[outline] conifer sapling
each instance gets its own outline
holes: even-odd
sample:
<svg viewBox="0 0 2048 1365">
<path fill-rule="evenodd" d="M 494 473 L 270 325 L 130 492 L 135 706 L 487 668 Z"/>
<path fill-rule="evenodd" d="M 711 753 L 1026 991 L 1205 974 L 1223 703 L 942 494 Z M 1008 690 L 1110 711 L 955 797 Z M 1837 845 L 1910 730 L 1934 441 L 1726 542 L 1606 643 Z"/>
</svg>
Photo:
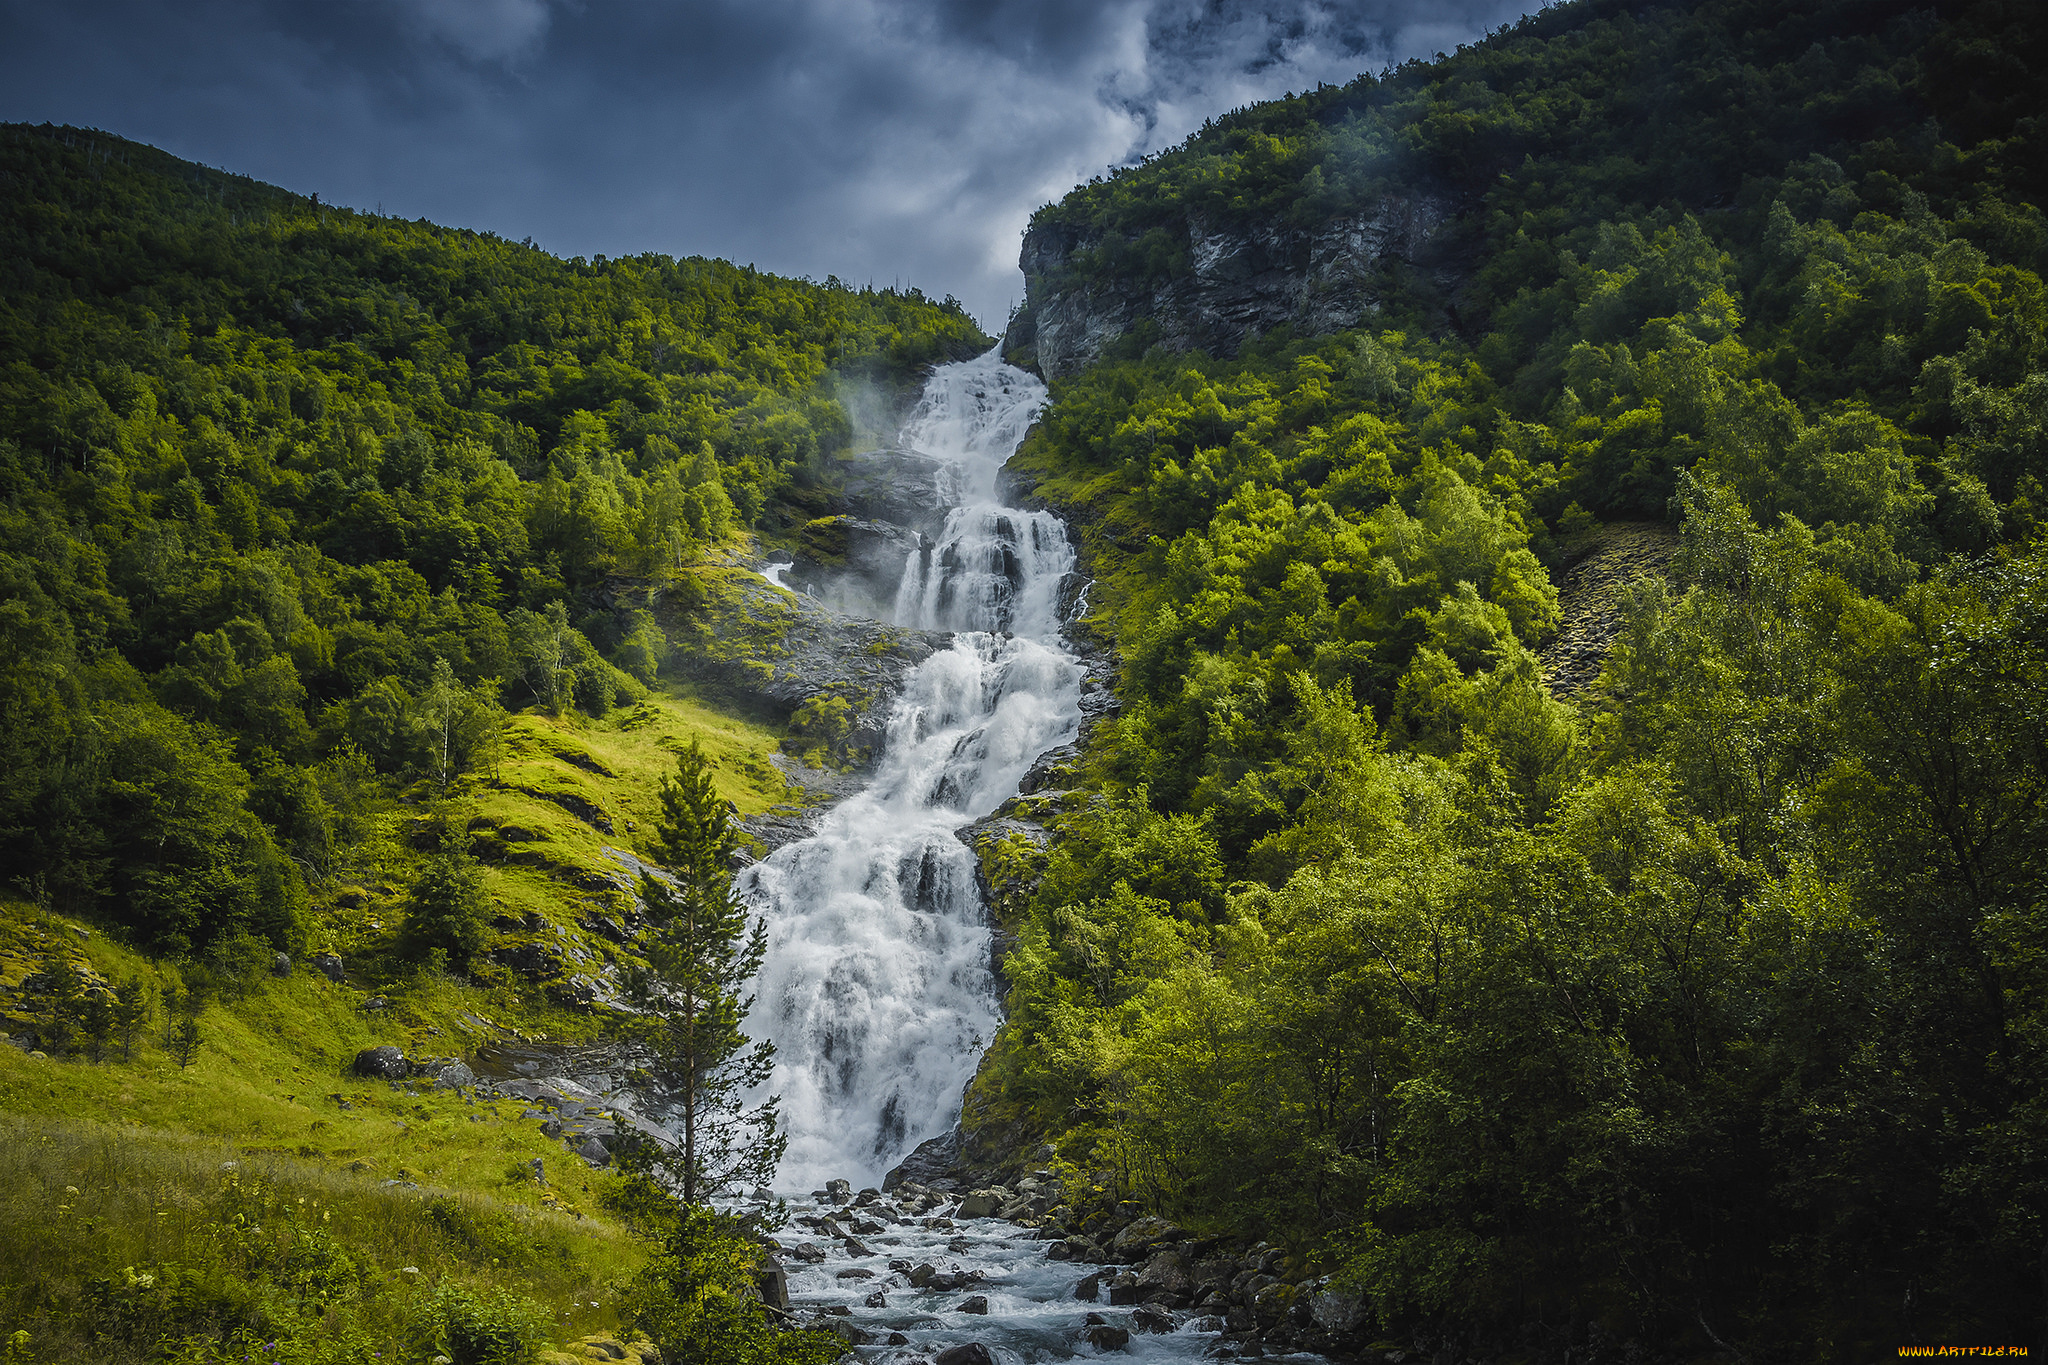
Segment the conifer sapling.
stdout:
<svg viewBox="0 0 2048 1365">
<path fill-rule="evenodd" d="M 745 1097 L 771 1074 L 773 1044 L 754 1044 L 741 1029 L 754 997 L 741 994 L 766 955 L 765 924 L 750 918 L 731 892 L 730 859 L 737 845 L 727 803 L 715 792 L 709 762 L 695 742 L 678 756 L 678 774 L 663 781 L 654 853 L 673 877 L 643 876 L 640 891 L 651 926 L 644 942 L 647 967 L 628 976 L 628 989 L 640 1012 L 624 1029 L 641 1066 L 634 1085 L 651 1111 L 664 1115 L 681 1140 L 675 1151 L 642 1149 L 633 1154 L 660 1169 L 685 1206 L 698 1205 L 724 1186 L 771 1179 L 787 1142 L 777 1131 L 778 1099 L 749 1107 Z"/>
</svg>

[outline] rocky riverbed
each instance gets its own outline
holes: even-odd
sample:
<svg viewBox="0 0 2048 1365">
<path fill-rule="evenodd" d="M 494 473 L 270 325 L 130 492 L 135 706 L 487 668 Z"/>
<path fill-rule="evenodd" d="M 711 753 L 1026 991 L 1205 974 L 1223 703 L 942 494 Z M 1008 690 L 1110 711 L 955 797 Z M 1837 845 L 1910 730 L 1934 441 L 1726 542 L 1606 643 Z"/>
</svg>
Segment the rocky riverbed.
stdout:
<svg viewBox="0 0 2048 1365">
<path fill-rule="evenodd" d="M 1050 1170 L 1036 1170 L 1001 1185 L 960 1192 L 935 1190 L 915 1181 L 856 1192 L 843 1180 L 788 1202 L 789 1222 L 768 1241 L 772 1257 L 762 1276 L 763 1298 L 798 1323 L 830 1327 L 870 1360 L 958 1365 L 1127 1354 L 1156 1359 L 1298 1357 L 1344 1349 L 1360 1319 L 1358 1299 L 1323 1282 L 1290 1277 L 1283 1253 L 1262 1244 L 1201 1237 L 1125 1205 L 1083 1213 L 1067 1204 Z"/>
</svg>

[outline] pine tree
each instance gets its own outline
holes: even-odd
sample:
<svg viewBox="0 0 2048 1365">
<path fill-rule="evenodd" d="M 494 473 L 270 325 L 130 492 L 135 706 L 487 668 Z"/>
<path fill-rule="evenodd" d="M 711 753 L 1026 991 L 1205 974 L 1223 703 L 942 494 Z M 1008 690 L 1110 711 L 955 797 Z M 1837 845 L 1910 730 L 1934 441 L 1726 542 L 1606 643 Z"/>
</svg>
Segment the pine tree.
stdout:
<svg viewBox="0 0 2048 1365">
<path fill-rule="evenodd" d="M 643 1064 L 635 1088 L 680 1131 L 680 1148 L 653 1157 L 686 1207 L 701 1204 L 712 1192 L 731 1183 L 761 1183 L 773 1175 L 787 1141 L 777 1133 L 778 1100 L 748 1108 L 745 1095 L 766 1080 L 772 1068 L 773 1044 L 751 1045 L 741 1027 L 754 999 L 741 994 L 767 952 L 765 924 L 749 918 L 731 892 L 730 860 L 736 844 L 725 801 L 716 794 L 708 761 L 695 742 L 678 756 L 678 773 L 662 783 L 655 856 L 671 870 L 674 880 L 643 876 L 641 894 L 651 926 L 644 944 L 648 967 L 631 975 L 628 986 L 640 1013 L 624 1027 Z"/>
<path fill-rule="evenodd" d="M 104 1062 L 114 1032 L 115 1014 L 113 997 L 102 990 L 95 990 L 84 997 L 79 1009 L 79 1017 L 88 1056 L 93 1063 Z"/>
<path fill-rule="evenodd" d="M 481 950 L 485 937 L 487 901 L 477 866 L 467 847 L 468 837 L 457 828 L 456 819 L 445 812 L 435 817 L 435 848 L 424 861 L 412 885 L 400 938 L 401 950 L 416 961 L 425 961 L 433 950 L 442 950 L 447 966 L 466 971 L 472 958 Z"/>
<path fill-rule="evenodd" d="M 116 990 L 113 1012 L 113 1028 L 122 1045 L 123 1061 L 133 1061 L 133 1048 L 136 1037 L 148 1019 L 150 1008 L 145 986 L 139 978 L 131 978 Z"/>
<path fill-rule="evenodd" d="M 184 1014 L 177 1022 L 170 1033 L 168 1050 L 181 1068 L 189 1067 L 199 1052 L 202 1039 L 196 1015 Z"/>
<path fill-rule="evenodd" d="M 60 1057 L 68 1054 L 74 1040 L 84 998 L 85 979 L 76 969 L 65 951 L 58 949 L 45 954 L 41 972 L 44 1001 L 37 1020 L 37 1032 L 41 1048 L 50 1056 Z"/>
</svg>

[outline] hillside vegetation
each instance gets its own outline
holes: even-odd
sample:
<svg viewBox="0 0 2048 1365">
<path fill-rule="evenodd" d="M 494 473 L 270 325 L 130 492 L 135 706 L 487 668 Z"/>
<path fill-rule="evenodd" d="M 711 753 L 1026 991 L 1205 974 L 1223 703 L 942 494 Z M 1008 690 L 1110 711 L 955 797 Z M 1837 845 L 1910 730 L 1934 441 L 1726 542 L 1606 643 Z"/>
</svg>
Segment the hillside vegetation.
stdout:
<svg viewBox="0 0 2048 1365">
<path fill-rule="evenodd" d="M 611 609 L 602 590 L 612 575 L 674 576 L 747 527 L 792 524 L 854 431 L 840 389 L 910 391 L 925 365 L 983 341 L 963 312 L 906 295 L 791 283 L 708 260 L 565 261 L 492 237 L 336 210 L 101 135 L 13 126 L 0 137 L 8 282 L 0 300 L 0 574 L 5 594 L 0 737 L 10 781 L 0 797 L 0 873 L 66 913 L 110 916 L 152 949 L 192 953 L 244 933 L 297 953 L 320 925 L 308 906 L 356 854 L 359 806 L 410 782 L 436 798 L 520 755 L 506 709 L 602 718 L 659 690 L 669 642 L 650 613 Z"/>
<path fill-rule="evenodd" d="M 839 458 L 918 389 L 930 365 L 989 344 L 951 300 L 787 281 L 706 259 L 560 260 L 528 244 L 333 208 L 96 132 L 0 127 L 0 854 L 0 1095 L 9 1165 L 0 1210 L 0 1348 L 20 1360 L 407 1359 L 509 1360 L 630 1318 L 615 1302 L 648 1250 L 604 1210 L 615 1176 L 588 1170 L 516 1103 L 349 1074 L 358 1048 L 392 1044 L 419 1059 L 465 1054 L 493 1040 L 596 1038 L 635 950 L 634 864 L 679 751 L 698 745 L 720 795 L 744 816 L 793 799 L 773 755 L 830 741 L 814 722 L 683 681 L 678 667 L 711 643 L 772 654 L 777 627 L 731 587 L 752 537 L 788 535 L 826 509 Z"/>
<path fill-rule="evenodd" d="M 1134 291 L 1186 269 L 1175 234 L 1199 215 L 1308 221 L 1426 184 L 1457 202 L 1456 258 L 1392 281 L 1372 326 L 1315 338 L 1278 328 L 1224 356 L 1167 352 L 1140 326 L 1068 380 L 1013 468 L 1081 525 L 1100 581 L 1092 624 L 1120 653 L 1122 715 L 1099 730 L 1067 793 L 1023 801 L 1061 836 L 1036 865 L 1022 843 L 983 851 L 1010 885 L 1009 1021 L 976 1085 L 969 1121 L 986 1131 L 1045 1131 L 1104 1188 L 1204 1232 L 1266 1236 L 1361 1295 L 1360 1331 L 1471 1356 L 1867 1359 L 1914 1341 L 2036 1341 L 2048 1191 L 2042 1182 L 2048 850 L 2048 304 L 2039 10 L 2012 4 L 1595 4 L 1551 9 L 1450 58 L 1231 114 L 1164 156 L 1081 189 L 1039 215 L 1075 240 L 1070 278 Z M 1621 630 L 1601 678 L 1566 704 L 1544 688 L 1535 654 L 1559 628 L 1555 577 L 1616 518 L 1671 521 L 1682 539 L 1670 572 L 1620 594 Z"/>
</svg>

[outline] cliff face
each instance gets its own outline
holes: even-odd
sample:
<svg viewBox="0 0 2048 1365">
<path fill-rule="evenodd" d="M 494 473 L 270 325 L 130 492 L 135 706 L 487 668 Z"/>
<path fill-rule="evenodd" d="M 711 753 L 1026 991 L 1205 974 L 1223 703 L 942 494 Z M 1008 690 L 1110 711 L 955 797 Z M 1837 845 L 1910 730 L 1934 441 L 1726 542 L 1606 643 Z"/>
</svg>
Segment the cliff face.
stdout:
<svg viewBox="0 0 2048 1365">
<path fill-rule="evenodd" d="M 1182 264 L 1163 277 L 1144 278 L 1090 270 L 1077 258 L 1099 254 L 1104 242 L 1056 224 L 1034 225 L 1025 238 L 1019 262 L 1027 280 L 1027 302 L 1004 337 L 1005 354 L 1020 363 L 1033 364 L 1049 379 L 1072 374 L 1098 359 L 1113 342 L 1149 321 L 1158 341 L 1173 350 L 1233 355 L 1246 338 L 1288 323 L 1304 334 L 1319 335 L 1360 325 L 1374 315 L 1397 279 L 1413 287 L 1418 274 L 1446 298 L 1455 290 L 1461 273 L 1449 240 L 1454 208 L 1447 197 L 1419 192 L 1386 198 L 1366 211 L 1341 215 L 1309 228 L 1274 222 L 1242 227 L 1217 224 L 1190 213 L 1178 227 L 1186 248 Z"/>
</svg>

